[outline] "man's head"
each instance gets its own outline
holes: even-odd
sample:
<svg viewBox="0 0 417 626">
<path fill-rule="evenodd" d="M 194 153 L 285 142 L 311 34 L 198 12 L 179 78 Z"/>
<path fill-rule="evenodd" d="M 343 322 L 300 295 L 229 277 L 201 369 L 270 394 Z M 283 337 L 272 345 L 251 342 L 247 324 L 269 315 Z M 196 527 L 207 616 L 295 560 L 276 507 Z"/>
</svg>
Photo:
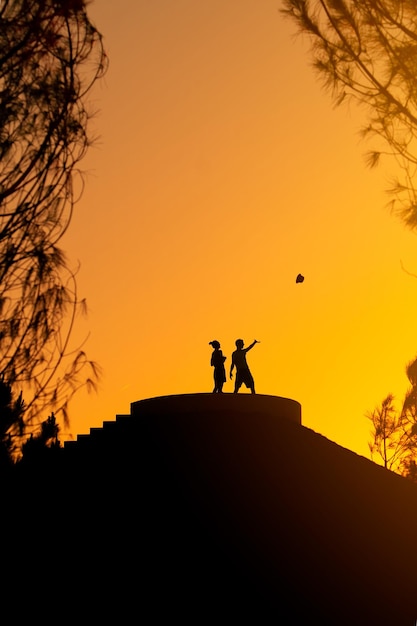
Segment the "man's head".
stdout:
<svg viewBox="0 0 417 626">
<path fill-rule="evenodd" d="M 241 339 L 237 339 L 235 342 L 235 344 L 237 348 L 238 349 L 242 349 L 244 345 L 244 341 Z"/>
</svg>

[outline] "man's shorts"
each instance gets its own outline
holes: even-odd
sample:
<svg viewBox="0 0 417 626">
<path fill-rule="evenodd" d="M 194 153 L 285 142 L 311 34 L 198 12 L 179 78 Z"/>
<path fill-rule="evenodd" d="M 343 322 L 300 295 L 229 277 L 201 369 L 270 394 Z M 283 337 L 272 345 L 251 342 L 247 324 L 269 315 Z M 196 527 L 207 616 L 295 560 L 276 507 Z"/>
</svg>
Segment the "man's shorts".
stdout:
<svg viewBox="0 0 417 626">
<path fill-rule="evenodd" d="M 236 384 L 238 388 L 243 384 L 248 388 L 252 388 L 254 385 L 254 380 L 249 370 L 242 370 L 237 374 L 236 379 Z"/>
</svg>

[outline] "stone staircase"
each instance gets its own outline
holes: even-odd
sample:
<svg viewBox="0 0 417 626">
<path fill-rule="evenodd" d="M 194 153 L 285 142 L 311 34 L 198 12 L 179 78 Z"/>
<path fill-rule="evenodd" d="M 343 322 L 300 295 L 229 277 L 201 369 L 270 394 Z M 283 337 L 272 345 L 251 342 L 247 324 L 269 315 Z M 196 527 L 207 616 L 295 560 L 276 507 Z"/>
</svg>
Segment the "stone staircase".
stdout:
<svg viewBox="0 0 417 626">
<path fill-rule="evenodd" d="M 174 419 L 186 417 L 197 420 L 202 417 L 216 415 L 216 420 L 225 415 L 236 413 L 243 416 L 249 414 L 255 418 L 259 414 L 264 420 L 267 415 L 275 420 L 286 419 L 301 424 L 301 404 L 291 399 L 259 394 L 215 394 L 201 393 L 199 394 L 186 394 L 156 397 L 131 403 L 131 414 L 117 414 L 115 420 L 103 422 L 102 427 L 92 427 L 89 434 L 79 434 L 76 440 L 66 441 L 64 445 L 65 450 L 77 450 L 85 446 L 95 446 L 98 442 L 102 443 L 106 440 L 110 441 L 115 437 L 125 437 L 129 431 L 137 435 L 144 422 L 157 419 L 162 415 L 168 415 Z"/>
</svg>

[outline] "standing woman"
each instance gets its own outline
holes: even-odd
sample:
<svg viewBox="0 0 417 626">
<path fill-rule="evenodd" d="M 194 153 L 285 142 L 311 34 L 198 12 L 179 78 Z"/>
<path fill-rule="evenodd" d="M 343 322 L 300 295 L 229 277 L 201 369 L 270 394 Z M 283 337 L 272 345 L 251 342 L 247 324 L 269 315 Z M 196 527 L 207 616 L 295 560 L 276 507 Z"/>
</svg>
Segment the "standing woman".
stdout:
<svg viewBox="0 0 417 626">
<path fill-rule="evenodd" d="M 211 356 L 211 364 L 214 368 L 214 386 L 213 393 L 222 393 L 223 384 L 226 382 L 226 375 L 224 363 L 226 359 L 222 352 L 220 348 L 220 343 L 216 340 L 209 342 L 209 343 L 214 349 Z"/>
</svg>

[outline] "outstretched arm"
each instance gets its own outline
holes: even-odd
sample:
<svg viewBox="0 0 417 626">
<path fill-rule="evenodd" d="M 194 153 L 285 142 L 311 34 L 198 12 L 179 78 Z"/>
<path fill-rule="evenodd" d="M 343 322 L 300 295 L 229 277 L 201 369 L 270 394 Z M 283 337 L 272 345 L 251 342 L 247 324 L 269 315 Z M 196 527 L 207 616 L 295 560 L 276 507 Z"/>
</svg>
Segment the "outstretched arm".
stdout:
<svg viewBox="0 0 417 626">
<path fill-rule="evenodd" d="M 255 344 L 260 343 L 258 340 L 254 340 L 246 349 L 245 351 L 247 352 L 248 351 L 252 349 L 255 345 Z"/>
</svg>

